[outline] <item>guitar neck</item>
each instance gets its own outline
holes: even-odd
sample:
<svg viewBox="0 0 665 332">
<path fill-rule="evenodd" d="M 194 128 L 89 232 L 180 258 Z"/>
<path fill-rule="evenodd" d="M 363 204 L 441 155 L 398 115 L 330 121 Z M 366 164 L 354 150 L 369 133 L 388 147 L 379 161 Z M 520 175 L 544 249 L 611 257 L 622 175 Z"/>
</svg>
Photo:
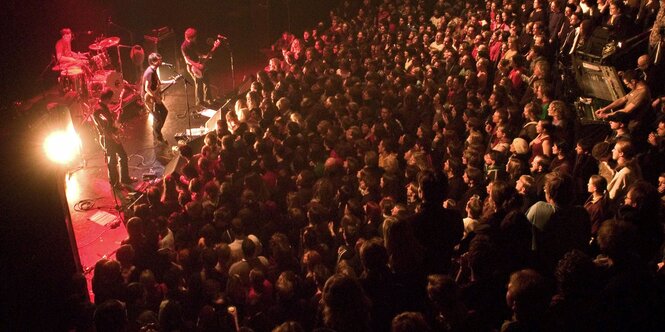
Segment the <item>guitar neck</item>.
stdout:
<svg viewBox="0 0 665 332">
<path fill-rule="evenodd" d="M 210 51 L 206 54 L 204 59 L 201 62 L 201 64 L 205 64 L 210 59 L 212 55 L 216 50 L 219 47 L 217 46 L 213 46 Z"/>
<path fill-rule="evenodd" d="M 168 84 L 163 88 L 160 90 L 160 94 L 162 94 L 167 90 L 173 86 L 182 76 L 183 75 L 177 75 L 177 76 L 173 78 L 174 82 Z"/>
</svg>

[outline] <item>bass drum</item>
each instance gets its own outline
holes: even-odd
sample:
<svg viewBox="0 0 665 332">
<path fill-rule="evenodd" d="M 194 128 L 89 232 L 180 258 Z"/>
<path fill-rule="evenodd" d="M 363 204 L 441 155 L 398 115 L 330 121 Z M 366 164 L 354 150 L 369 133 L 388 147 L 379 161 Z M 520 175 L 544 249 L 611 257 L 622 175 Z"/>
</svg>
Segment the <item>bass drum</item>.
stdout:
<svg viewBox="0 0 665 332">
<path fill-rule="evenodd" d="M 71 66 L 66 69 L 62 70 L 60 74 L 59 80 L 61 91 L 64 94 L 73 91 L 77 93 L 81 96 L 87 96 L 86 79 L 84 71 L 81 67 L 77 66 Z"/>
<path fill-rule="evenodd" d="M 88 85 L 88 88 L 92 97 L 99 98 L 104 89 L 108 88 L 114 92 L 112 98 L 111 103 L 119 103 L 121 95 L 123 91 L 124 87 L 124 82 L 122 74 L 119 72 L 109 70 L 107 71 L 98 71 L 93 77 Z"/>
</svg>

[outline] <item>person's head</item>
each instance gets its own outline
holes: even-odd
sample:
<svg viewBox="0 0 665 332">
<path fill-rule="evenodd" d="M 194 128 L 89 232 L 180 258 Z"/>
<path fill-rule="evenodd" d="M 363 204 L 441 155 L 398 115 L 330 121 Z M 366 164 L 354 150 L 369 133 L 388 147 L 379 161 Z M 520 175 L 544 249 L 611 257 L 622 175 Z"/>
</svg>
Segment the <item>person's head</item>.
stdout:
<svg viewBox="0 0 665 332">
<path fill-rule="evenodd" d="M 656 137 L 665 138 L 665 118 L 661 118 L 657 123 L 657 126 L 655 132 Z"/>
<path fill-rule="evenodd" d="M 612 156 L 612 146 L 610 143 L 606 142 L 603 141 L 598 143 L 593 146 L 592 151 L 591 153 L 593 158 L 600 162 L 603 161 L 608 161 Z"/>
<path fill-rule="evenodd" d="M 614 260 L 626 257 L 633 257 L 632 255 L 636 253 L 637 239 L 637 234 L 636 226 L 628 222 L 617 220 L 608 220 L 603 222 L 598 232 L 597 240 L 600 251 L 602 253 Z"/>
<path fill-rule="evenodd" d="M 94 316 L 95 330 L 101 332 L 117 332 L 126 331 L 128 323 L 127 313 L 125 304 L 118 300 L 114 299 L 110 299 L 97 306 L 94 312 Z"/>
<path fill-rule="evenodd" d="M 388 253 L 386 249 L 381 241 L 368 240 L 363 243 L 360 249 L 360 259 L 363 267 L 365 271 L 379 271 L 385 269 L 388 263 Z"/>
<path fill-rule="evenodd" d="M 516 182 L 516 184 L 515 188 L 519 194 L 523 195 L 532 194 L 535 192 L 535 180 L 532 176 L 528 175 L 521 175 Z"/>
<path fill-rule="evenodd" d="M 541 173 L 546 171 L 548 169 L 551 162 L 549 158 L 545 156 L 539 155 L 533 159 L 533 160 L 531 164 L 530 171 L 533 174 Z"/>
<path fill-rule="evenodd" d="M 623 112 L 618 112 L 608 117 L 607 118 L 607 122 L 608 121 L 612 130 L 617 130 L 624 129 L 624 130 L 628 128 L 629 119 L 629 115 L 627 113 Z"/>
<path fill-rule="evenodd" d="M 661 173 L 658 178 L 658 188 L 657 186 L 658 191 L 661 196 L 664 194 L 665 194 L 665 173 Z"/>
<path fill-rule="evenodd" d="M 61 28 L 59 32 L 62 38 L 65 39 L 71 40 L 72 36 L 72 30 L 69 28 Z"/>
<path fill-rule="evenodd" d="M 551 134 L 553 130 L 553 126 L 549 120 L 539 120 L 536 126 L 536 132 L 539 134 Z"/>
<path fill-rule="evenodd" d="M 609 14 L 612 15 L 620 15 L 624 10 L 625 6 L 623 2 L 614 0 L 613 1 L 609 1 Z"/>
<path fill-rule="evenodd" d="M 483 172 L 479 169 L 474 167 L 467 167 L 464 173 L 463 178 L 465 182 L 466 183 L 470 185 L 468 186 L 482 186 L 483 184 L 483 180 L 484 176 Z"/>
<path fill-rule="evenodd" d="M 197 37 L 197 30 L 194 28 L 190 28 L 187 28 L 184 33 L 185 40 L 190 41 L 195 41 Z"/>
<path fill-rule="evenodd" d="M 622 78 L 623 82 L 625 86 L 629 88 L 630 90 L 634 90 L 637 86 L 637 84 L 641 81 L 641 77 L 636 70 L 627 70 L 623 73 Z"/>
<path fill-rule="evenodd" d="M 637 68 L 643 71 L 647 70 L 650 62 L 650 58 L 648 54 L 643 54 L 645 55 L 641 55 L 637 60 Z"/>
<path fill-rule="evenodd" d="M 133 262 L 135 254 L 135 252 L 132 246 L 127 244 L 122 246 L 117 250 L 116 254 L 116 258 L 120 264 L 124 267 L 129 265 L 130 267 Z"/>
<path fill-rule="evenodd" d="M 418 185 L 419 195 L 422 201 L 427 203 L 440 204 L 445 198 L 445 194 L 447 190 L 447 179 L 439 174 L 432 171 L 422 171 L 418 176 Z"/>
<path fill-rule="evenodd" d="M 510 152 L 514 153 L 518 155 L 524 155 L 528 153 L 529 151 L 529 146 L 528 142 L 524 139 L 520 137 L 514 139 L 513 140 L 510 146 Z"/>
<path fill-rule="evenodd" d="M 366 296 L 360 284 L 355 278 L 342 274 L 335 274 L 328 279 L 325 283 L 322 294 L 323 312 L 323 318 L 324 324 L 328 327 L 338 331 L 358 330 L 360 326 L 364 326 L 369 330 L 369 300 Z"/>
<path fill-rule="evenodd" d="M 151 66 L 159 66 L 162 62 L 162 57 L 159 53 L 153 52 L 148 57 L 148 64 Z"/>
<path fill-rule="evenodd" d="M 550 298 L 550 292 L 546 281 L 536 270 L 526 269 L 512 273 L 507 287 L 506 298 L 507 303 L 513 312 L 516 320 L 529 323 L 541 319 L 549 306 Z"/>
<path fill-rule="evenodd" d="M 396 316 L 392 319 L 391 328 L 391 332 L 409 332 L 413 331 L 426 332 L 430 331 L 430 327 L 428 326 L 427 322 L 421 312 L 403 312 Z"/>
<path fill-rule="evenodd" d="M 591 258 L 588 255 L 577 249 L 574 249 L 565 254 L 563 258 L 558 263 L 554 273 L 557 283 L 558 292 L 567 299 L 574 300 L 584 296 L 593 292 L 594 288 L 595 280 L 597 280 L 597 269 Z"/>
<path fill-rule="evenodd" d="M 630 140 L 620 140 L 616 142 L 614 147 L 612 151 L 612 159 L 617 161 L 621 163 L 632 160 L 636 153 Z"/>
<path fill-rule="evenodd" d="M 562 119 L 565 115 L 566 110 L 566 106 L 564 102 L 559 100 L 554 100 L 549 104 L 548 109 L 548 116 L 555 118 Z"/>
<path fill-rule="evenodd" d="M 566 157 L 569 155 L 571 148 L 569 144 L 565 141 L 561 140 L 553 143 L 552 148 L 552 154 L 561 158 Z"/>
<path fill-rule="evenodd" d="M 519 196 L 515 187 L 510 185 L 507 181 L 497 180 L 491 183 L 491 189 L 489 192 L 489 197 L 492 201 L 497 209 L 502 209 L 508 211 L 512 209 L 521 205 L 521 197 Z"/>
<path fill-rule="evenodd" d="M 305 330 L 302 326 L 301 324 L 296 321 L 287 321 L 276 327 L 271 331 L 276 332 L 305 332 Z"/>
<path fill-rule="evenodd" d="M 599 175 L 595 174 L 594 173 L 589 179 L 587 186 L 587 191 L 590 193 L 603 194 L 607 188 L 607 180 L 603 177 Z"/>
<path fill-rule="evenodd" d="M 590 140 L 584 139 L 580 139 L 576 142 L 578 143 L 575 145 L 575 151 L 577 155 L 588 155 L 592 147 Z"/>
<path fill-rule="evenodd" d="M 549 203 L 559 206 L 566 206 L 570 204 L 574 201 L 574 182 L 571 176 L 566 174 L 562 174 L 557 172 L 551 172 L 546 175 L 545 178 L 544 190 L 546 199 Z"/>
<path fill-rule="evenodd" d="M 654 213 L 657 215 L 660 208 L 660 199 L 657 188 L 650 183 L 645 181 L 639 181 L 631 185 L 624 200 L 624 205 L 632 207 L 637 209 L 637 212 L 643 215 L 650 215 Z"/>
<path fill-rule="evenodd" d="M 465 208 L 468 217 L 474 219 L 479 219 L 481 216 L 482 211 L 483 207 L 482 201 L 479 196 L 475 195 L 469 199 Z"/>
</svg>

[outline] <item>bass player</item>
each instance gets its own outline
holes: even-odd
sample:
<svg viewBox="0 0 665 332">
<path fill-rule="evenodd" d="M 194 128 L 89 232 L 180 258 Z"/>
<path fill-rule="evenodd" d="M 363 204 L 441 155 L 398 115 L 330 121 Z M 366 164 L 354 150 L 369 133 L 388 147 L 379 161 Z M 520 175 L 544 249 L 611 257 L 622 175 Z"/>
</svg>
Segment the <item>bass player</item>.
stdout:
<svg viewBox="0 0 665 332">
<path fill-rule="evenodd" d="M 145 71 L 142 78 L 142 96 L 146 106 L 153 116 L 153 137 L 155 141 L 168 145 L 168 142 L 164 138 L 161 131 L 164 125 L 168 115 L 168 111 L 163 103 L 162 94 L 160 87 L 161 84 L 173 84 L 177 81 L 174 79 L 162 81 L 159 77 L 157 69 L 162 63 L 162 56 L 156 52 L 149 55 L 148 60 L 149 67 Z"/>
<path fill-rule="evenodd" d="M 123 187 L 128 187 L 132 183 L 137 181 L 137 179 L 129 176 L 128 161 L 128 157 L 126 152 L 118 137 L 119 129 L 115 124 L 116 120 L 114 115 L 110 110 L 108 104 L 111 100 L 114 92 L 110 89 L 105 89 L 101 94 L 99 103 L 96 107 L 93 113 L 93 120 L 98 131 L 99 135 L 99 142 L 106 154 L 109 178 L 111 185 L 116 188 Z M 119 166 L 120 172 L 117 171 Z"/>
<path fill-rule="evenodd" d="M 220 38 L 217 38 L 214 43 L 212 48 L 207 55 L 203 56 L 199 53 L 197 42 L 197 30 L 193 28 L 187 28 L 184 34 L 185 39 L 181 46 L 181 51 L 187 66 L 187 70 L 194 80 L 195 86 L 196 106 L 208 106 L 212 101 L 208 77 L 207 76 L 205 70 L 205 62 L 209 60 L 212 54 L 221 44 Z"/>
</svg>

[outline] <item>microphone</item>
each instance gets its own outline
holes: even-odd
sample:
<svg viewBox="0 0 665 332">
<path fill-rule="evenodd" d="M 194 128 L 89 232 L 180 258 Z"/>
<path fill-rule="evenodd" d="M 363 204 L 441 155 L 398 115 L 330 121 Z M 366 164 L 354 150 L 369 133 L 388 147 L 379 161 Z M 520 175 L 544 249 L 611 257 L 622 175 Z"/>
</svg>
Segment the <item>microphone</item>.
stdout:
<svg viewBox="0 0 665 332">
<path fill-rule="evenodd" d="M 224 40 L 228 39 L 226 36 L 219 34 L 217 35 L 217 39 Z"/>
<path fill-rule="evenodd" d="M 174 65 L 166 62 L 162 62 L 162 65 L 172 68 L 175 67 Z"/>
</svg>

